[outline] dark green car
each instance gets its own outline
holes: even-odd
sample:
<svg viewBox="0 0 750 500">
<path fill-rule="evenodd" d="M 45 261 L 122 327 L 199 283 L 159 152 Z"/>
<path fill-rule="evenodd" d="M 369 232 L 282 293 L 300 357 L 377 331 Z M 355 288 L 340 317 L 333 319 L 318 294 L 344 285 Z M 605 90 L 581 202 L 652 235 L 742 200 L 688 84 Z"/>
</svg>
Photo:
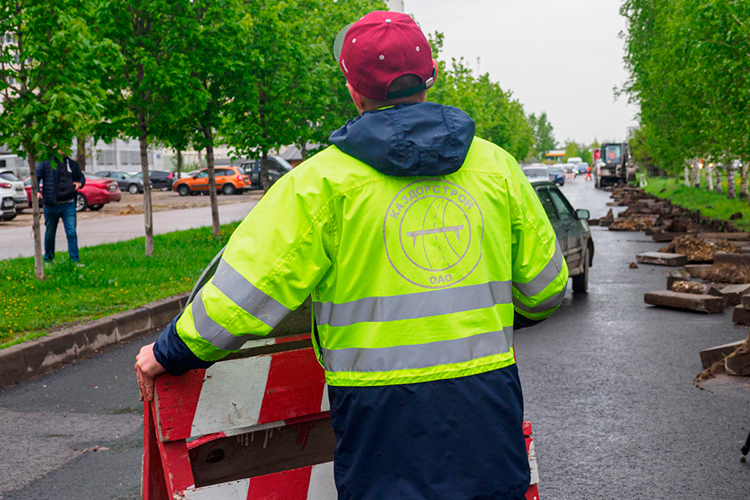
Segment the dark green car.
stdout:
<svg viewBox="0 0 750 500">
<path fill-rule="evenodd" d="M 569 274 L 573 281 L 573 292 L 585 293 L 588 287 L 589 269 L 593 263 L 594 247 L 590 229 L 587 222 L 590 216 L 589 211 L 584 209 L 575 210 L 569 202 L 554 183 L 547 181 L 534 181 L 530 183 L 536 191 L 553 227 L 562 251 L 569 269 Z"/>
</svg>

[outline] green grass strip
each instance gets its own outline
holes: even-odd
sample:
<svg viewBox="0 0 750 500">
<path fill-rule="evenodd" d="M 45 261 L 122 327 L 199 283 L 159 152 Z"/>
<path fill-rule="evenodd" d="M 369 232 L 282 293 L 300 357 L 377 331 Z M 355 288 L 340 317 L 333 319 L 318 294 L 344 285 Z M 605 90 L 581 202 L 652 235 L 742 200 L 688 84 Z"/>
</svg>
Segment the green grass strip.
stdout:
<svg viewBox="0 0 750 500">
<path fill-rule="evenodd" d="M 687 187 L 682 180 L 652 177 L 648 179 L 648 186 L 645 188 L 646 192 L 667 200 L 678 206 L 691 210 L 700 210 L 702 215 L 715 219 L 730 221 L 730 216 L 738 212 L 742 212 L 743 218 L 731 221 L 740 231 L 750 231 L 750 206 L 747 201 L 737 199 L 727 199 L 726 194 L 726 187 L 723 194 L 716 193 L 703 188 Z M 739 192 L 739 182 L 736 188 Z"/>
<path fill-rule="evenodd" d="M 155 236 L 155 257 L 144 257 L 144 237 L 121 242 L 81 248 L 80 253 L 84 267 L 75 267 L 69 262 L 67 252 L 58 252 L 55 261 L 45 269 L 46 278 L 43 282 L 35 279 L 33 258 L 22 258 L 0 261 L 0 349 L 45 335 L 51 330 L 68 324 L 96 319 L 191 290 L 204 268 L 225 244 L 239 223 L 234 223 L 222 227 L 221 237 L 214 238 L 210 227 L 180 231 Z"/>
</svg>

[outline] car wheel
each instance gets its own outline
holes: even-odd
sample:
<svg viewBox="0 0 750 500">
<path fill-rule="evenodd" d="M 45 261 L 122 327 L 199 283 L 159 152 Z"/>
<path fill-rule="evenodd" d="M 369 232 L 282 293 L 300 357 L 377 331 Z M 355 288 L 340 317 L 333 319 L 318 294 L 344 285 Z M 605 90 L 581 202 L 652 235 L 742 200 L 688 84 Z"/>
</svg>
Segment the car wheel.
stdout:
<svg viewBox="0 0 750 500">
<path fill-rule="evenodd" d="M 235 194 L 237 190 L 235 186 L 230 183 L 226 183 L 222 188 L 222 190 L 223 194 L 227 195 L 231 195 Z"/>
<path fill-rule="evenodd" d="M 92 205 L 88 208 L 92 211 L 97 211 L 101 209 L 104 205 L 105 204 L 95 204 L 97 205 Z"/>
<path fill-rule="evenodd" d="M 3 216 L 2 219 L 4 221 L 9 221 L 15 218 L 17 214 L 17 213 L 14 212 L 13 214 Z"/>
<path fill-rule="evenodd" d="M 573 286 L 573 293 L 587 293 L 588 287 L 589 276 L 590 258 L 590 250 L 587 245 L 583 258 L 583 272 L 580 274 L 572 278 Z"/>
<path fill-rule="evenodd" d="M 177 191 L 180 196 L 187 196 L 191 194 L 191 191 L 188 185 L 183 184 L 178 186 Z"/>
<path fill-rule="evenodd" d="M 128 186 L 128 191 L 129 193 L 134 195 L 139 193 L 140 190 L 137 184 L 133 183 Z"/>
<path fill-rule="evenodd" d="M 85 211 L 88 207 L 88 202 L 85 196 L 79 193 L 78 192 L 76 199 L 76 211 L 79 212 Z"/>
</svg>

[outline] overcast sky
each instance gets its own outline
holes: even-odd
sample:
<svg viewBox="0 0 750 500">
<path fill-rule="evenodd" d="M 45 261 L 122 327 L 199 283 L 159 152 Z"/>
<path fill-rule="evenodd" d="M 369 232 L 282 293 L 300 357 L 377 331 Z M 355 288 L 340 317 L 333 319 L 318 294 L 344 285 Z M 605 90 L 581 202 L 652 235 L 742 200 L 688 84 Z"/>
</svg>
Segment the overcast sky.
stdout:
<svg viewBox="0 0 750 500">
<path fill-rule="evenodd" d="M 511 90 L 529 114 L 546 112 L 554 128 L 555 138 L 560 146 L 567 139 L 588 143 L 595 139 L 624 141 L 627 127 L 634 124 L 635 107 L 627 104 L 626 96 L 615 100 L 613 89 L 622 85 L 627 77 L 623 61 L 623 42 L 617 34 L 625 28 L 624 18 L 619 15 L 620 0 L 405 0 L 405 12 L 413 15 L 425 33 L 440 31 L 445 35 L 442 59 L 449 61 L 451 57 L 464 57 L 476 71 L 478 57 L 480 73 L 486 72 L 506 90 Z"/>
</svg>

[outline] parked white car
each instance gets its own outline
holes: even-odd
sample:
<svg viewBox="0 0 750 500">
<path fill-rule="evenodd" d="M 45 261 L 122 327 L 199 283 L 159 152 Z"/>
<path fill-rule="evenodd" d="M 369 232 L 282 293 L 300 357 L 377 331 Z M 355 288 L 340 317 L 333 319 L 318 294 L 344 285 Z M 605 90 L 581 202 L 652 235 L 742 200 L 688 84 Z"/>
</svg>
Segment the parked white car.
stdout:
<svg viewBox="0 0 750 500">
<path fill-rule="evenodd" d="M 15 209 L 18 214 L 24 209 L 29 207 L 27 195 L 22 181 L 17 177 L 12 169 L 8 168 L 0 168 L 0 183 L 10 184 L 14 192 Z"/>
<path fill-rule="evenodd" d="M 8 181 L 0 180 L 0 220 L 10 220 L 16 217 L 15 194 L 15 190 Z"/>
</svg>

